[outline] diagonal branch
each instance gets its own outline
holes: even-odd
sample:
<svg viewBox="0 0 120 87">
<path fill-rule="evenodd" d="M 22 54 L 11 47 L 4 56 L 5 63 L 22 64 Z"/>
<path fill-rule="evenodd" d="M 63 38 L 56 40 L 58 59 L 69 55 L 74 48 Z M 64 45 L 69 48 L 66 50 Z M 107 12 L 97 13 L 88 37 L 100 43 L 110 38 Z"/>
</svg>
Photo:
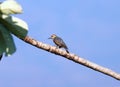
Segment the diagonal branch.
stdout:
<svg viewBox="0 0 120 87">
<path fill-rule="evenodd" d="M 51 46 L 47 44 L 45 44 L 34 39 L 28 36 L 27 36 L 23 39 L 21 40 L 23 40 L 27 43 L 28 43 L 36 47 L 47 51 L 55 54 L 60 56 L 64 56 L 63 57 L 73 61 L 77 63 L 85 66 L 97 71 L 112 77 L 118 80 L 120 80 L 120 74 L 117 73 L 109 69 L 96 64 L 84 59 L 79 57 L 79 56 L 76 55 L 71 53 L 67 53 L 66 51 L 59 49 L 53 46 Z"/>
</svg>

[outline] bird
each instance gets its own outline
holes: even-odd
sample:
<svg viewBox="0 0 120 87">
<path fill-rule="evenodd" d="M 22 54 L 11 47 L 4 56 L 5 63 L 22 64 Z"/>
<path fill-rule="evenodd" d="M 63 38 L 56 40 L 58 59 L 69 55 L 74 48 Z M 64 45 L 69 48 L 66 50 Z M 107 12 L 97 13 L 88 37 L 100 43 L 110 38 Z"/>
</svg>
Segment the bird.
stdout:
<svg viewBox="0 0 120 87">
<path fill-rule="evenodd" d="M 49 39 L 52 39 L 55 44 L 60 48 L 64 48 L 65 49 L 67 53 L 69 53 L 68 48 L 65 43 L 62 39 L 63 38 L 61 38 L 54 34 L 53 33 Z"/>
</svg>

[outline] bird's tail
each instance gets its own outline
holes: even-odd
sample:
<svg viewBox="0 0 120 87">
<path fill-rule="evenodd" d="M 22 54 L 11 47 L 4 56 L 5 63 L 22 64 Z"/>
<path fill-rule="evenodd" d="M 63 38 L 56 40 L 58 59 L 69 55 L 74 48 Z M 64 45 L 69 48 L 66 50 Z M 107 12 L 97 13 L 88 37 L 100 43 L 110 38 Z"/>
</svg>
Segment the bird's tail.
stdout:
<svg viewBox="0 0 120 87">
<path fill-rule="evenodd" d="M 66 52 L 69 53 L 68 49 L 66 49 Z"/>
</svg>

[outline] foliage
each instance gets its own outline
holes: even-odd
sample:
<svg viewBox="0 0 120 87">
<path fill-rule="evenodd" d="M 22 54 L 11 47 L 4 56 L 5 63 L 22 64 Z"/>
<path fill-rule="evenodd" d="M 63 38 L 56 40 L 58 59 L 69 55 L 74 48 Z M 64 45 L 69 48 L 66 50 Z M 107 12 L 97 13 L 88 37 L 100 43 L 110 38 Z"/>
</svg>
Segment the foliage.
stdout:
<svg viewBox="0 0 120 87">
<path fill-rule="evenodd" d="M 28 27 L 27 23 L 22 20 L 16 17 L 10 15 L 13 14 L 17 14 L 22 13 L 22 9 L 21 7 L 16 1 L 12 0 L 7 0 L 5 1 L 4 2 L 0 4 L 0 54 L 6 53 L 4 54 L 7 56 L 8 56 L 12 54 L 16 51 L 16 49 L 12 35 L 12 34 L 18 37 L 19 38 L 24 39 L 28 32 Z"/>
</svg>

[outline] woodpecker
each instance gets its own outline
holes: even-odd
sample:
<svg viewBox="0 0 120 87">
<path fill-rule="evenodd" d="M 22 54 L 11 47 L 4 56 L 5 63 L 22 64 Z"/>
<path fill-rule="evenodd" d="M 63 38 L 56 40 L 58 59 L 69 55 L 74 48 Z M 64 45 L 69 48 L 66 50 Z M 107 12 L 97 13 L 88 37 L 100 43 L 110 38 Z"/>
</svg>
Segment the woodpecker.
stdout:
<svg viewBox="0 0 120 87">
<path fill-rule="evenodd" d="M 54 34 L 53 33 L 49 39 L 52 39 L 55 44 L 60 48 L 64 48 L 65 49 L 67 53 L 69 53 L 68 48 L 65 43 L 61 38 Z"/>
</svg>

